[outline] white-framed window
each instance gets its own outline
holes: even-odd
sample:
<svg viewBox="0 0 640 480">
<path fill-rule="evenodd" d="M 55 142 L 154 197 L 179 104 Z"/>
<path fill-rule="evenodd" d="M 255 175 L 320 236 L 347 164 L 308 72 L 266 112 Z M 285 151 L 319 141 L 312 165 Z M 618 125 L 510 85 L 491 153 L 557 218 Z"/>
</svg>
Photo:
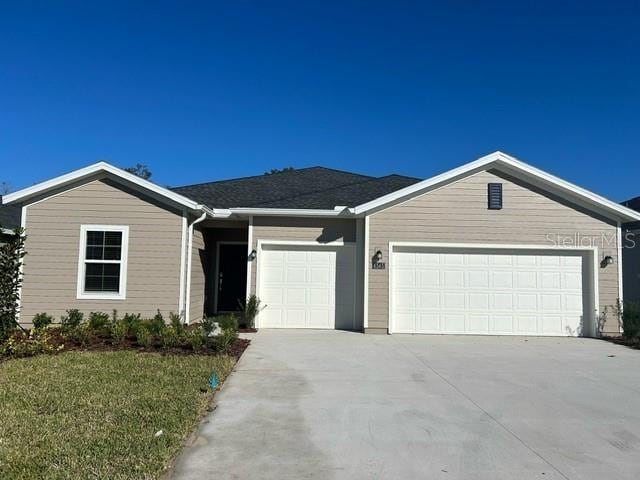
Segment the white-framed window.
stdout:
<svg viewBox="0 0 640 480">
<path fill-rule="evenodd" d="M 77 299 L 126 299 L 126 294 L 128 240 L 129 226 L 93 225 L 82 225 L 80 233 L 80 246 L 78 272 Z"/>
</svg>

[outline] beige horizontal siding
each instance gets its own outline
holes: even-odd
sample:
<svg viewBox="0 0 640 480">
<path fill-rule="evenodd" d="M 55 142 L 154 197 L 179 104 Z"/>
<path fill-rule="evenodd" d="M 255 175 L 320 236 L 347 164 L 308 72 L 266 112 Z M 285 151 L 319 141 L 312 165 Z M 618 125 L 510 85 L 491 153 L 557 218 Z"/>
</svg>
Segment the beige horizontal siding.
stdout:
<svg viewBox="0 0 640 480">
<path fill-rule="evenodd" d="M 356 242 L 356 219 L 314 218 L 266 217 L 253 217 L 253 249 L 257 249 L 258 240 L 297 241 L 307 241 L 323 243 L 328 243 L 333 241 Z M 251 293 L 256 293 L 256 261 L 254 261 L 251 271 Z"/>
<path fill-rule="evenodd" d="M 117 310 L 121 313 L 129 312 L 151 317 L 158 309 L 166 315 L 171 311 L 177 312 L 179 305 L 179 285 L 182 217 L 179 213 L 160 206 L 151 200 L 125 190 L 106 180 L 95 180 L 27 207 L 26 226 L 27 239 L 26 248 L 28 254 L 25 258 L 21 321 L 28 324 L 37 312 L 47 312 L 58 318 L 68 309 L 77 308 L 84 312 Z M 109 225 L 127 225 L 129 229 L 129 243 L 126 300 L 80 300 L 76 298 L 80 229 L 82 224 Z"/>
<path fill-rule="evenodd" d="M 515 244 L 549 246 L 558 235 L 573 238 L 577 232 L 584 237 L 594 237 L 594 245 L 598 245 L 600 258 L 610 254 L 615 260 L 615 265 L 599 269 L 599 298 L 601 310 L 607 305 L 615 305 L 618 297 L 618 263 L 616 243 L 617 225 L 542 192 L 519 181 L 494 171 L 481 172 L 439 189 L 419 196 L 371 215 L 369 219 L 369 258 L 379 249 L 387 260 L 389 256 L 388 246 L 390 241 L 460 243 Z M 369 328 L 388 328 L 389 270 L 373 270 L 368 265 L 369 271 Z M 496 211 L 487 209 L 487 185 L 491 182 L 503 183 L 503 209 Z M 617 332 L 618 327 L 616 319 L 610 316 L 604 328 L 604 332 Z"/>
</svg>

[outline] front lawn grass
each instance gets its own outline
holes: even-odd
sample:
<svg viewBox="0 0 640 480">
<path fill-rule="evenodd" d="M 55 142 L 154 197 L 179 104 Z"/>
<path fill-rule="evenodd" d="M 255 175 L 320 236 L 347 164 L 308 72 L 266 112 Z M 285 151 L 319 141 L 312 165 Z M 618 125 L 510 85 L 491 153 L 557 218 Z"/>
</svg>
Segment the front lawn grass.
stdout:
<svg viewBox="0 0 640 480">
<path fill-rule="evenodd" d="M 115 352 L 73 352 L 0 362 L 0 479 L 135 479 L 158 478 L 180 450 L 185 439 L 194 428 L 210 402 L 214 391 L 206 387 L 213 371 L 221 382 L 230 374 L 236 360 L 229 356 L 177 356 L 119 351 Z M 154 436 L 162 429 L 163 435 Z"/>
</svg>

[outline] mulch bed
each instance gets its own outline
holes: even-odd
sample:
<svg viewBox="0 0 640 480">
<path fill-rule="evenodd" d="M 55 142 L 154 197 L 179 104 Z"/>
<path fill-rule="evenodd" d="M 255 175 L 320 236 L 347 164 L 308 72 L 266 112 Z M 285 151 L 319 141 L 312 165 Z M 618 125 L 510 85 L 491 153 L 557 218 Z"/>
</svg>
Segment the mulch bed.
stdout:
<svg viewBox="0 0 640 480">
<path fill-rule="evenodd" d="M 239 328 L 238 331 L 240 333 L 256 333 L 259 331 L 255 328 Z"/>
<path fill-rule="evenodd" d="M 55 346 L 64 345 L 64 348 L 59 352 L 72 351 L 101 351 L 105 352 L 110 351 L 135 350 L 141 353 L 159 353 L 165 355 L 202 355 L 213 356 L 223 354 L 231 355 L 238 360 L 250 343 L 249 339 L 238 338 L 223 352 L 218 351 L 210 345 L 205 345 L 200 351 L 194 351 L 189 344 L 179 345 L 169 348 L 163 348 L 162 344 L 157 340 L 151 345 L 147 347 L 142 347 L 137 344 L 135 338 L 127 337 L 117 344 L 113 344 L 111 339 L 108 335 L 92 334 L 85 344 L 76 341 L 68 336 L 63 335 L 59 329 L 53 328 L 48 330 L 51 345 Z"/>
<path fill-rule="evenodd" d="M 631 339 L 622 337 L 618 337 L 602 336 L 601 339 L 620 345 L 626 346 L 635 349 L 640 349 L 640 338 L 633 338 Z"/>
</svg>

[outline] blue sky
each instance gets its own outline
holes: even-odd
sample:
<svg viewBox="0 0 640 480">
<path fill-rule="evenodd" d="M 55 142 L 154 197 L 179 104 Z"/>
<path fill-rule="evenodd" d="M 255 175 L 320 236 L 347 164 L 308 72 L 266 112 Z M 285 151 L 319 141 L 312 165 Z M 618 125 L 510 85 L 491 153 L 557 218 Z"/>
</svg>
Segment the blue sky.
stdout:
<svg viewBox="0 0 640 480">
<path fill-rule="evenodd" d="M 228 2 L 224 3 L 164 2 L 67 2 L 1 2 L 0 8 L 0 180 L 19 188 L 103 159 L 119 166 L 147 163 L 159 184 L 178 185 L 261 173 L 272 168 L 320 165 L 378 175 L 392 172 L 426 178 L 498 149 L 617 201 L 640 195 L 640 2 Z"/>
</svg>

